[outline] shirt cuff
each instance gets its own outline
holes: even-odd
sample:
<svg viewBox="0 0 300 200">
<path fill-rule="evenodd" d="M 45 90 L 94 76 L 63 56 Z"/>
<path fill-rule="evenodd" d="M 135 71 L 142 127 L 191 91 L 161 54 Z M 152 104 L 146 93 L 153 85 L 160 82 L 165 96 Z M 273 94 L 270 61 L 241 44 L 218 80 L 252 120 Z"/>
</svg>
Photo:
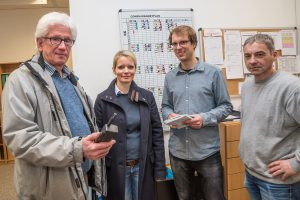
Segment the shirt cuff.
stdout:
<svg viewBox="0 0 300 200">
<path fill-rule="evenodd" d="M 208 119 L 209 115 L 205 113 L 200 113 L 200 115 L 202 118 L 202 125 L 203 127 L 207 125 L 208 121 Z"/>
</svg>

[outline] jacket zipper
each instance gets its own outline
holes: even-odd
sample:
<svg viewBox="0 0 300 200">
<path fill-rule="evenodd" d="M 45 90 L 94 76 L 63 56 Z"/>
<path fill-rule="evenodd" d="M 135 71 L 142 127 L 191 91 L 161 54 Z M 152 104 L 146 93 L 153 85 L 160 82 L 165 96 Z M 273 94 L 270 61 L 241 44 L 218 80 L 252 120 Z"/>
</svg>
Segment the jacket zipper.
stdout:
<svg viewBox="0 0 300 200">
<path fill-rule="evenodd" d="M 61 120 L 58 114 L 57 108 L 55 103 L 54 98 L 51 92 L 49 92 L 51 97 L 52 102 L 54 107 L 55 112 L 58 119 L 59 124 L 63 135 L 66 136 L 66 135 L 62 126 Z M 55 117 L 54 121 L 56 119 Z"/>
<path fill-rule="evenodd" d="M 75 177 L 75 183 L 78 188 L 81 188 L 82 192 L 84 196 L 85 200 L 87 200 L 87 198 L 82 185 L 82 180 L 80 178 L 78 170 L 76 166 L 76 165 L 74 166 L 77 177 L 76 179 Z M 51 92 L 50 93 L 52 102 L 53 102 L 54 107 L 56 115 L 57 115 L 59 124 L 62 131 L 63 135 L 66 135 L 63 129 L 61 121 L 59 116 L 58 113 L 56 105 L 54 101 L 54 98 Z"/>
<path fill-rule="evenodd" d="M 39 80 L 42 85 L 50 94 L 52 102 L 54 107 L 54 112 L 53 110 L 51 111 L 53 115 L 55 121 L 58 119 L 59 124 L 63 135 L 66 136 L 65 132 L 62 126 L 61 120 L 58 114 L 57 108 L 55 103 L 53 95 L 49 89 L 47 87 L 48 84 L 47 83 L 38 73 L 37 71 L 33 69 L 33 67 L 28 63 L 30 62 L 26 62 L 24 63 L 31 73 Z M 84 194 L 85 200 L 87 200 L 87 198 L 82 185 L 82 181 L 81 180 L 77 169 L 75 164 L 75 171 L 77 175 L 78 178 L 75 178 L 75 182 L 77 186 L 77 187 L 81 187 L 83 194 Z M 55 116 L 56 113 L 57 118 Z M 78 183 L 79 181 L 79 185 Z"/>
<path fill-rule="evenodd" d="M 78 170 L 76 166 L 77 165 L 74 166 L 77 177 L 76 179 L 75 177 L 75 182 L 78 188 L 80 187 L 84 196 L 85 200 L 87 200 L 87 198 L 83 188 L 82 182 L 80 178 Z"/>
</svg>

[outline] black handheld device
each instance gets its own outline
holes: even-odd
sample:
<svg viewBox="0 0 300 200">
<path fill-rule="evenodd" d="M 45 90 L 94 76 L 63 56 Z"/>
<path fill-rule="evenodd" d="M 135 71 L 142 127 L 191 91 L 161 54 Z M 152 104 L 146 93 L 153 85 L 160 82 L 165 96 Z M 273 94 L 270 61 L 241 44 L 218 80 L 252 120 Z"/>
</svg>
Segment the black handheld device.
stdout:
<svg viewBox="0 0 300 200">
<path fill-rule="evenodd" d="M 113 124 L 112 123 L 114 119 L 117 115 L 115 112 L 110 118 L 107 123 L 107 124 L 104 125 L 101 130 L 101 134 L 95 141 L 96 143 L 103 142 L 107 142 L 113 139 L 116 133 L 117 135 L 118 131 L 118 126 L 117 126 Z"/>
</svg>

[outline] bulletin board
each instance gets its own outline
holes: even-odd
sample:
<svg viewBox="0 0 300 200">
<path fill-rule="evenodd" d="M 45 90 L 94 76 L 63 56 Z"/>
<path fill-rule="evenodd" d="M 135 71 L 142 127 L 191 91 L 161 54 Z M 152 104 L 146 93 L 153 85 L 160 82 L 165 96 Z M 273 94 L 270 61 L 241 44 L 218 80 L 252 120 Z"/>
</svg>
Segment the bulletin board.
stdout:
<svg viewBox="0 0 300 200">
<path fill-rule="evenodd" d="M 119 10 L 119 20 L 121 44 L 122 49 L 126 49 L 134 52 L 137 58 L 137 69 L 134 81 L 140 86 L 153 92 L 157 104 L 160 109 L 161 106 L 164 80 L 166 73 L 178 66 L 179 61 L 174 54 L 168 40 L 169 34 L 171 30 L 180 25 L 186 25 L 193 26 L 193 9 L 172 9 L 168 10 Z"/>
<path fill-rule="evenodd" d="M 222 68 L 227 80 L 228 91 L 230 95 L 238 95 L 240 89 L 239 87 L 241 82 L 243 82 L 245 77 L 249 75 L 249 72 L 244 64 L 242 46 L 247 38 L 257 33 L 263 33 L 271 35 L 273 37 L 275 44 L 275 48 L 279 55 L 278 59 L 275 64 L 276 68 L 295 74 L 300 74 L 300 67 L 297 63 L 297 29 L 293 26 L 288 28 L 249 28 L 245 29 L 233 28 L 202 28 L 198 29 L 200 46 L 200 53 L 202 61 L 220 66 Z"/>
</svg>

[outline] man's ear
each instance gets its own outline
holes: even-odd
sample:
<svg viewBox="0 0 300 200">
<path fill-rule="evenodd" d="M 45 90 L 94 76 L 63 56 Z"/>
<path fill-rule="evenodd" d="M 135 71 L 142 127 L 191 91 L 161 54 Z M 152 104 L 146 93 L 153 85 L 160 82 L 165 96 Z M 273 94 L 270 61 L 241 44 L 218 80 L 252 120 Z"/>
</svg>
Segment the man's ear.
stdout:
<svg viewBox="0 0 300 200">
<path fill-rule="evenodd" d="M 36 41 L 37 47 L 39 52 L 41 52 L 43 49 L 43 39 L 41 38 L 37 38 Z"/>
<path fill-rule="evenodd" d="M 197 46 L 197 43 L 193 43 L 195 44 L 192 44 L 194 49 L 195 50 Z"/>
<path fill-rule="evenodd" d="M 273 50 L 275 51 L 272 53 L 272 56 L 275 58 L 273 59 L 277 59 L 279 55 L 279 52 L 277 50 Z"/>
</svg>

